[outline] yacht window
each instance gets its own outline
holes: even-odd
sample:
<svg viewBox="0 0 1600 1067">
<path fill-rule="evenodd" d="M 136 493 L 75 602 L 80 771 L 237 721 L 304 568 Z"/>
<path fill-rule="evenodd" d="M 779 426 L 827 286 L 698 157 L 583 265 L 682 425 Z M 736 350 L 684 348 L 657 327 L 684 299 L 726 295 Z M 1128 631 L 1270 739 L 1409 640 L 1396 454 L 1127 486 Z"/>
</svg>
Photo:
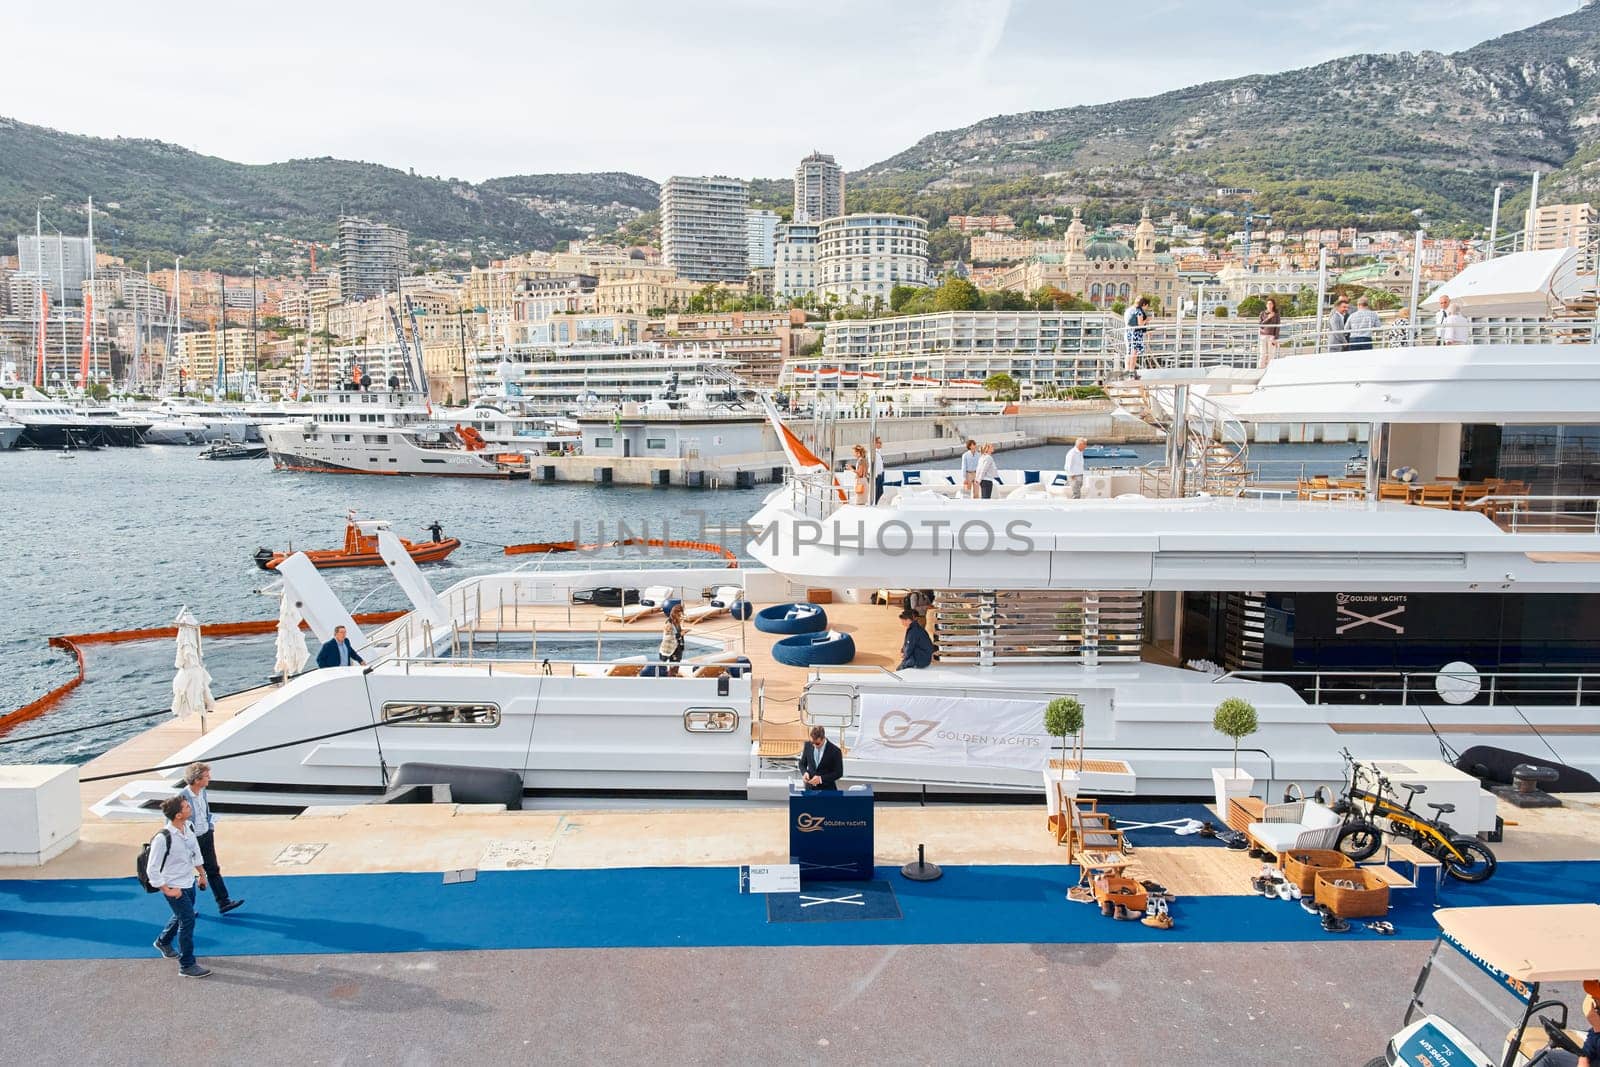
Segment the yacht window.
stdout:
<svg viewBox="0 0 1600 1067">
<path fill-rule="evenodd" d="M 736 731 L 740 717 L 735 709 L 727 708 L 692 708 L 685 711 L 683 718 L 685 730 L 689 732 L 709 732 L 724 733 Z"/>
<path fill-rule="evenodd" d="M 434 725 L 457 726 L 497 726 L 500 721 L 500 708 L 494 704 L 387 702 L 383 705 L 383 716 L 385 723 L 400 719 L 409 720 L 394 724 L 401 726 L 423 726 Z"/>
</svg>

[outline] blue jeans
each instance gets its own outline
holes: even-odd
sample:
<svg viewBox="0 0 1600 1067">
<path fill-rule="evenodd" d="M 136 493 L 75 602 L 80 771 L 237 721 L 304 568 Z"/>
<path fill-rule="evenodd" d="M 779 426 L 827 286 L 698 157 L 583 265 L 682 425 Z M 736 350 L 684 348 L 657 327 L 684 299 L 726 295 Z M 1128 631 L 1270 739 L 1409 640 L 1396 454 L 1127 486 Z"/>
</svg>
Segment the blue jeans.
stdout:
<svg viewBox="0 0 1600 1067">
<path fill-rule="evenodd" d="M 178 897 L 162 896 L 173 912 L 173 917 L 164 928 L 157 940 L 162 945 L 171 946 L 176 935 L 179 954 L 179 966 L 183 968 L 192 967 L 195 963 L 193 937 L 196 915 L 196 889 L 192 886 L 181 890 Z"/>
</svg>

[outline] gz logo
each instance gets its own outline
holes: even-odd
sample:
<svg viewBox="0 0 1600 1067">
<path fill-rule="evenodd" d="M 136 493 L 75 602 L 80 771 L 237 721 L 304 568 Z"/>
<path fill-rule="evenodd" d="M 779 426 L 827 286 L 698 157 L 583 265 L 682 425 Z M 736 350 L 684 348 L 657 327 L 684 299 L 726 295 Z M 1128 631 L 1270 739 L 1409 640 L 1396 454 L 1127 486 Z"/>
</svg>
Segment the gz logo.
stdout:
<svg viewBox="0 0 1600 1067">
<path fill-rule="evenodd" d="M 824 829 L 824 817 L 807 813 L 800 813 L 796 818 L 796 828 L 802 832 L 813 832 Z"/>
<path fill-rule="evenodd" d="M 903 711 L 895 710 L 882 715 L 878 727 L 878 739 L 885 747 L 906 749 L 913 748 L 933 748 L 933 744 L 925 739 L 941 723 L 937 720 L 927 720 L 913 719 Z"/>
</svg>

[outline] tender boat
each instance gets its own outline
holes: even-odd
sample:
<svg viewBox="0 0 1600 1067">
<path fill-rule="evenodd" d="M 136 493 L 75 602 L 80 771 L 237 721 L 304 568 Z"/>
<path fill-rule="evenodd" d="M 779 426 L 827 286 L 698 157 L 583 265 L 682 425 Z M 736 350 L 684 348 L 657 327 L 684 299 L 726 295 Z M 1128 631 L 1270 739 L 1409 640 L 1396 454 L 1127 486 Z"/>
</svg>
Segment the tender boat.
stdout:
<svg viewBox="0 0 1600 1067">
<path fill-rule="evenodd" d="M 214 442 L 201 451 L 199 458 L 209 460 L 246 460 L 267 458 L 267 446 L 260 444 L 242 444 L 226 439 Z"/>
<path fill-rule="evenodd" d="M 1084 459 L 1126 459 L 1137 458 L 1137 453 L 1133 449 L 1119 446 L 1095 445 L 1091 444 L 1086 446 L 1084 450 Z"/>
<path fill-rule="evenodd" d="M 325 569 L 356 567 L 382 566 L 386 563 L 379 552 L 378 533 L 390 529 L 389 522 L 378 520 L 357 520 L 352 517 L 347 522 L 344 547 L 332 550 L 301 550 L 316 568 Z M 435 541 L 414 542 L 399 538 L 399 543 L 415 563 L 442 562 L 461 545 L 459 538 L 442 538 L 442 527 L 434 524 Z M 253 557 L 258 566 L 265 570 L 276 570 L 281 562 L 296 552 L 275 552 L 263 546 Z"/>
</svg>

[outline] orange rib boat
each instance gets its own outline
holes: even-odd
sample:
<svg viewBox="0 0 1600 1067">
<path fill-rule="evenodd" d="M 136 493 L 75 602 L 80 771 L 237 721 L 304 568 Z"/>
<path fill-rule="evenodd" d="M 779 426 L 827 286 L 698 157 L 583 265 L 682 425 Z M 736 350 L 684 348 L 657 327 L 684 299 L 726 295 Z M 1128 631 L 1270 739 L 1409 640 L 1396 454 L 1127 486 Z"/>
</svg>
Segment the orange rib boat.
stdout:
<svg viewBox="0 0 1600 1067">
<path fill-rule="evenodd" d="M 375 566 L 383 566 L 384 562 L 378 550 L 376 531 L 387 528 L 387 523 L 375 521 L 358 521 L 352 517 L 347 521 L 344 548 L 329 550 L 302 550 L 317 569 Z M 442 537 L 442 528 L 436 523 L 432 528 L 437 539 L 423 542 L 412 542 L 401 538 L 400 542 L 415 563 L 442 562 L 461 545 L 460 539 Z M 252 557 L 263 570 L 274 570 L 294 552 L 275 552 L 263 546 Z"/>
</svg>

